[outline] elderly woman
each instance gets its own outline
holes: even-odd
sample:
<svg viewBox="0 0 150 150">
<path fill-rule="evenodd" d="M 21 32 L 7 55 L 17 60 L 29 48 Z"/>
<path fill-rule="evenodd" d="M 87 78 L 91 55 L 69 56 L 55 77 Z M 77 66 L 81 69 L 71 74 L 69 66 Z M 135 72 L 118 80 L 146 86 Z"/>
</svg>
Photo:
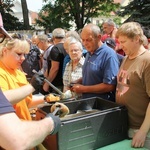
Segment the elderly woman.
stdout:
<svg viewBox="0 0 150 150">
<path fill-rule="evenodd" d="M 3 91 L 10 90 L 8 89 L 13 89 L 21 87 L 21 86 L 29 84 L 24 73 L 18 69 L 20 68 L 20 67 L 25 58 L 24 55 L 28 53 L 30 48 L 29 44 L 26 40 L 12 39 L 11 40 L 5 39 L 0 45 L 0 86 Z M 26 120 L 30 120 L 32 119 L 29 111 L 29 108 L 41 103 L 44 102 L 43 97 L 45 96 L 33 97 L 31 96 L 33 95 L 29 95 L 21 101 L 16 104 L 14 104 L 14 107 L 16 111 L 17 116 L 21 119 Z"/>
<path fill-rule="evenodd" d="M 77 82 L 82 76 L 82 68 L 85 58 L 83 57 L 82 50 L 83 49 L 82 46 L 81 42 L 80 42 L 76 39 L 72 37 L 68 37 L 66 40 L 68 41 L 68 48 L 67 46 L 68 53 L 71 59 L 72 60 L 68 62 L 65 69 L 63 77 L 64 91 L 64 92 L 68 90 L 70 90 L 71 84 L 76 83 L 77 83 Z M 72 93 L 73 97 L 78 98 L 80 98 L 81 94 Z"/>
</svg>

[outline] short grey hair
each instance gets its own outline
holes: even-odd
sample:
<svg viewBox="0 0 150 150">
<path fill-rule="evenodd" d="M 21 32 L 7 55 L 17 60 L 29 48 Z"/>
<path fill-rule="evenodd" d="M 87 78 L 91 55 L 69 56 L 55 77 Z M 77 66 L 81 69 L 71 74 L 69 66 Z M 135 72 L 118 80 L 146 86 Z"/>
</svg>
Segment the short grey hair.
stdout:
<svg viewBox="0 0 150 150">
<path fill-rule="evenodd" d="M 101 34 L 102 34 L 101 31 L 101 29 L 99 28 L 100 27 L 92 23 L 90 23 L 86 25 L 83 29 L 81 33 L 81 35 L 84 29 L 88 29 L 91 30 L 91 31 L 94 37 L 95 36 L 96 37 L 97 36 Z"/>
<path fill-rule="evenodd" d="M 77 45 L 82 52 L 83 48 L 81 42 L 77 39 L 73 37 L 68 37 L 67 39 L 69 40 L 68 51 L 70 49 L 70 45 L 74 44 L 78 44 Z"/>
<path fill-rule="evenodd" d="M 44 42 L 48 41 L 48 36 L 45 34 L 40 34 L 42 35 L 37 35 L 37 37 L 40 41 L 44 41 Z"/>
<path fill-rule="evenodd" d="M 71 37 L 73 37 L 81 42 L 82 42 L 81 38 L 77 31 L 69 30 L 71 31 L 66 32 L 66 38 Z"/>
<path fill-rule="evenodd" d="M 116 24 L 115 23 L 112 19 L 108 19 L 106 20 L 101 24 L 108 24 L 108 25 L 116 27 Z"/>
<path fill-rule="evenodd" d="M 65 38 L 65 30 L 61 28 L 58 28 L 54 29 L 52 33 L 52 37 L 57 38 Z"/>
</svg>

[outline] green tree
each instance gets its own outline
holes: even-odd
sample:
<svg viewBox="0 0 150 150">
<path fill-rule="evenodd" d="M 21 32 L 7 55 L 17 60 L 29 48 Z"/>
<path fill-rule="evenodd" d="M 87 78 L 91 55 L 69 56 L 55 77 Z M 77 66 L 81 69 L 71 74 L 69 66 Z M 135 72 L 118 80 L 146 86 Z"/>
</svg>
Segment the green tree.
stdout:
<svg viewBox="0 0 150 150">
<path fill-rule="evenodd" d="M 28 30 L 30 29 L 29 20 L 28 12 L 29 14 L 26 0 L 21 0 L 22 9 L 23 15 L 24 25 L 25 29 L 29 29 Z"/>
<path fill-rule="evenodd" d="M 14 6 L 13 4 L 13 0 L 1 0 L 0 3 L 0 11 L 2 15 L 3 19 L 3 23 L 5 28 L 7 31 L 18 30 L 24 29 L 24 27 L 23 23 L 19 22 L 18 18 L 17 18 L 10 14 L 14 12 L 10 9 Z"/>
<path fill-rule="evenodd" d="M 63 8 L 64 9 L 62 5 L 59 5 L 55 3 L 54 5 L 50 3 L 49 3 L 45 5 L 44 5 L 38 15 L 39 15 L 39 19 L 36 20 L 36 22 L 39 26 L 43 26 L 44 28 L 50 32 L 54 29 L 58 27 L 64 27 L 65 29 L 69 29 L 71 26 L 72 25 L 68 22 L 73 18 L 71 18 L 69 13 L 65 12 L 62 12 Z M 66 17 L 61 13 L 65 13 L 66 16 L 69 16 L 67 17 Z"/>
<path fill-rule="evenodd" d="M 150 0 L 134 0 L 130 2 L 127 6 L 123 7 L 121 7 L 120 12 L 119 10 L 117 14 L 120 16 L 125 17 L 123 16 L 127 16 L 129 17 L 125 22 L 131 21 L 135 21 L 140 23 L 141 25 L 146 26 L 150 26 L 150 14 L 149 16 L 150 8 Z"/>
<path fill-rule="evenodd" d="M 43 7 L 39 15 L 40 17 L 39 21 L 38 19 L 37 22 L 40 26 L 41 25 L 47 29 L 48 28 L 51 26 L 51 29 L 56 26 L 69 28 L 75 24 L 77 30 L 81 29 L 86 23 L 90 22 L 91 18 L 102 16 L 109 16 L 111 11 L 113 11 L 115 12 L 120 5 L 121 4 L 115 4 L 113 0 L 55 0 L 55 3 L 52 3 L 52 0 L 45 0 L 46 4 Z"/>
</svg>

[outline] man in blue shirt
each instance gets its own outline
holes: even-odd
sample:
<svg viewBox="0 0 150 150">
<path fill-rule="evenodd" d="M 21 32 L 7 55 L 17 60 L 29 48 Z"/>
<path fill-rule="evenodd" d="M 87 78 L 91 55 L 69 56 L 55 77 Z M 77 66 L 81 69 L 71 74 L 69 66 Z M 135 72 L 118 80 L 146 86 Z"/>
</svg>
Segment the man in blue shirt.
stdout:
<svg viewBox="0 0 150 150">
<path fill-rule="evenodd" d="M 88 52 L 86 56 L 85 62 L 83 68 L 83 75 L 81 81 L 82 84 L 75 84 L 72 88 L 73 91 L 78 93 L 82 93 L 84 99 L 85 98 L 96 97 L 100 97 L 107 100 L 115 101 L 115 96 L 116 82 L 117 84 L 116 78 L 119 68 L 119 64 L 118 59 L 116 54 L 111 48 L 107 46 L 107 44 L 102 42 L 101 39 L 101 32 L 99 27 L 93 24 L 87 24 L 83 29 L 81 33 L 81 35 L 82 41 L 84 46 Z"/>
</svg>

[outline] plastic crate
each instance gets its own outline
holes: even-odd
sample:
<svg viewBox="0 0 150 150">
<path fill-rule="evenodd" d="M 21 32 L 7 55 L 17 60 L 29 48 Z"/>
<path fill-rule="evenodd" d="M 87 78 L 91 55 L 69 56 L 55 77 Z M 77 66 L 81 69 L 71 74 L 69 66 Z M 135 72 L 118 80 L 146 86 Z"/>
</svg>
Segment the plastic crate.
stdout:
<svg viewBox="0 0 150 150">
<path fill-rule="evenodd" d="M 65 102 L 64 103 L 70 110 L 70 114 L 72 115 L 69 115 L 61 119 L 62 125 L 59 131 L 56 135 L 49 136 L 45 139 L 43 143 L 45 147 L 49 150 L 94 150 L 101 147 L 120 141 L 127 138 L 128 122 L 127 124 L 128 119 L 127 114 L 127 109 L 123 106 L 117 104 L 103 99 L 95 97 L 92 98 L 77 100 Z M 44 118 L 46 114 L 50 112 L 50 107 L 52 106 L 43 106 L 43 107 L 37 109 L 36 118 L 38 120 Z M 83 106 L 88 106 L 85 108 L 92 108 L 92 110 L 85 111 Z M 76 113 L 79 111 L 80 109 L 80 113 Z"/>
</svg>

